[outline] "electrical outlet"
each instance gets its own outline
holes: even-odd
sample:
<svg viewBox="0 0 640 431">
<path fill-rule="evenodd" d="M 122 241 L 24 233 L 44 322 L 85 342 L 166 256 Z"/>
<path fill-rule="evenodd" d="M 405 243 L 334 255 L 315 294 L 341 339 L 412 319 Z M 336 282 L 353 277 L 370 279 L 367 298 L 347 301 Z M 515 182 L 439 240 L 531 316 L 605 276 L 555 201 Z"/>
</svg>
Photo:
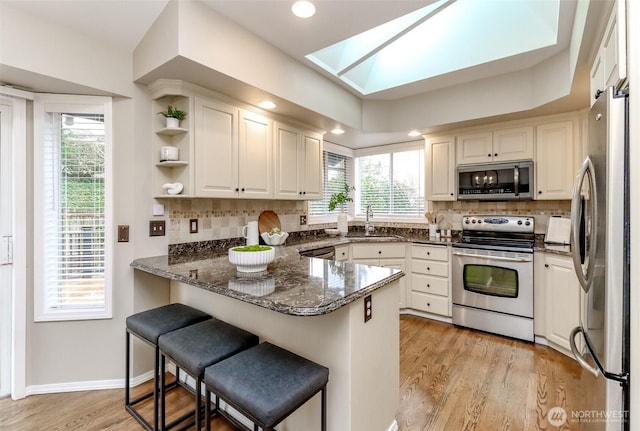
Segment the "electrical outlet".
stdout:
<svg viewBox="0 0 640 431">
<path fill-rule="evenodd" d="M 165 236 L 165 221 L 163 220 L 153 220 L 149 222 L 149 235 L 152 236 Z"/>
<path fill-rule="evenodd" d="M 300 215 L 300 225 L 306 225 L 307 223 L 307 216 L 305 215 Z"/>
<path fill-rule="evenodd" d="M 371 295 L 369 295 L 364 298 L 364 321 L 365 323 L 372 318 L 372 299 Z"/>
<path fill-rule="evenodd" d="M 117 241 L 120 242 L 129 242 L 129 225 L 118 225 L 117 236 Z"/>
<path fill-rule="evenodd" d="M 198 233 L 198 219 L 190 219 L 189 225 L 190 227 L 190 233 L 195 234 L 193 233 Z"/>
</svg>

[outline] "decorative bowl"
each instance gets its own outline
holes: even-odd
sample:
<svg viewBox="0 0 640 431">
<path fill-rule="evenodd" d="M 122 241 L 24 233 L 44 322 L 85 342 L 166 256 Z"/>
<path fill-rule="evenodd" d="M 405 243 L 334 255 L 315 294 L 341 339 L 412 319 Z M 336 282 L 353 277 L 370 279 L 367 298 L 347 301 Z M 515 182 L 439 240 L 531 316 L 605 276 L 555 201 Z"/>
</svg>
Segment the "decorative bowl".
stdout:
<svg viewBox="0 0 640 431">
<path fill-rule="evenodd" d="M 327 233 L 330 237 L 334 237 L 340 234 L 340 230 L 335 228 L 327 228 L 326 230 L 325 228 L 325 233 Z"/>
<path fill-rule="evenodd" d="M 229 249 L 229 261 L 236 266 L 238 272 L 259 272 L 267 270 L 267 265 L 275 259 L 275 250 L 269 246 L 264 246 L 252 245 L 250 246 L 242 246 Z"/>
<path fill-rule="evenodd" d="M 261 238 L 263 239 L 266 244 L 274 246 L 278 245 L 282 245 L 288 237 L 290 235 L 286 232 L 273 233 L 265 232 L 261 234 Z"/>
<path fill-rule="evenodd" d="M 228 285 L 229 289 L 242 293 L 254 296 L 265 296 L 275 291 L 275 281 L 273 277 L 269 275 L 267 276 L 257 273 L 246 273 L 239 275 L 234 280 L 230 280 Z"/>
</svg>

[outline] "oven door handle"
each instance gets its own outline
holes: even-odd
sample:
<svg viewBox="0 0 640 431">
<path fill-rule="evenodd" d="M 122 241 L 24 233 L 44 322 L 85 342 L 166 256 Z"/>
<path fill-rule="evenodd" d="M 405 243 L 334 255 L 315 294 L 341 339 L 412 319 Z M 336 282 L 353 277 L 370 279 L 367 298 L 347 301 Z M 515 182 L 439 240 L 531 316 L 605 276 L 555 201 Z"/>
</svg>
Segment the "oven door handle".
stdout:
<svg viewBox="0 0 640 431">
<path fill-rule="evenodd" d="M 460 252 L 454 251 L 456 252 L 452 252 L 452 255 L 467 257 L 479 258 L 491 260 L 505 261 L 516 262 L 531 262 L 533 258 L 527 257 L 519 257 L 517 258 L 498 256 L 480 255 L 464 253 L 465 252 Z"/>
</svg>

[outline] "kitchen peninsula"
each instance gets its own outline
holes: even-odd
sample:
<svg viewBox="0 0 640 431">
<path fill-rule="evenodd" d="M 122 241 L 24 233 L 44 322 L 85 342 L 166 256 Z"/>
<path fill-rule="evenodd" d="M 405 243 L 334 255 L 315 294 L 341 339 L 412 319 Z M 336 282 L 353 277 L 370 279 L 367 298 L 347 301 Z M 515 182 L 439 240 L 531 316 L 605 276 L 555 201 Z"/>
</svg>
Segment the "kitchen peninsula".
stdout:
<svg viewBox="0 0 640 431">
<path fill-rule="evenodd" d="M 375 430 L 384 431 L 397 429 L 395 417 L 399 401 L 399 280 L 405 273 L 396 269 L 302 257 L 294 246 L 277 246 L 275 260 L 270 263 L 266 272 L 254 274 L 239 274 L 225 255 L 173 264 L 169 264 L 168 256 L 141 258 L 130 263 L 133 268 L 171 280 L 170 301 L 183 303 L 205 311 L 221 319 L 259 335 L 262 341 L 269 341 L 328 367 L 330 371 L 327 398 L 327 425 L 330 430 Z M 287 430 L 320 429 L 320 399 L 316 396 L 283 423 Z M 371 294 L 373 312 L 371 319 L 365 322 L 364 300 Z"/>
</svg>

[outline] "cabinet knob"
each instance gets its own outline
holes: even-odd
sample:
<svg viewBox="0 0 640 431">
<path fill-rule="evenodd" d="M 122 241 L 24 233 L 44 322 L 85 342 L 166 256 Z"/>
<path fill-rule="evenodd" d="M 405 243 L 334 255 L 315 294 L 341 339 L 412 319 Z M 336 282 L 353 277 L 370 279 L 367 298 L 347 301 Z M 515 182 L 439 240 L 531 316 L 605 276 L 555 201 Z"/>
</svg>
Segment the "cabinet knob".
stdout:
<svg viewBox="0 0 640 431">
<path fill-rule="evenodd" d="M 428 250 L 426 254 L 427 254 L 429 257 L 430 253 Z"/>
<path fill-rule="evenodd" d="M 595 91 L 594 98 L 596 99 L 600 98 L 599 97 L 603 92 L 603 91 L 599 89 Z"/>
<path fill-rule="evenodd" d="M 545 269 L 546 268 L 549 268 L 549 264 L 544 264 Z"/>
<path fill-rule="evenodd" d="M 496 153 L 495 152 L 494 157 L 497 157 L 498 155 L 498 153 Z"/>
<path fill-rule="evenodd" d="M 540 190 L 539 189 L 538 194 L 542 194 L 542 191 Z"/>
<path fill-rule="evenodd" d="M 235 191 L 238 192 L 239 190 L 239 188 L 236 188 Z"/>
<path fill-rule="evenodd" d="M 299 195 L 302 195 L 302 192 L 300 190 Z"/>
<path fill-rule="evenodd" d="M 454 196 L 454 193 L 450 193 L 451 196 Z"/>
<path fill-rule="evenodd" d="M 486 156 L 491 157 L 491 154 L 490 153 Z"/>
<path fill-rule="evenodd" d="M 241 191 L 244 192 L 245 190 L 245 188 L 242 188 Z"/>
<path fill-rule="evenodd" d="M 428 301 L 427 306 L 430 307 L 430 303 Z"/>
<path fill-rule="evenodd" d="M 380 251 L 378 251 L 378 254 L 382 254 L 382 252 Z"/>
<path fill-rule="evenodd" d="M 430 267 L 427 267 L 427 270 L 430 271 Z"/>
<path fill-rule="evenodd" d="M 430 288 L 430 284 L 427 284 L 427 288 Z"/>
<path fill-rule="evenodd" d="M 306 191 L 303 191 L 302 195 L 303 193 L 303 195 L 306 194 Z"/>
</svg>

